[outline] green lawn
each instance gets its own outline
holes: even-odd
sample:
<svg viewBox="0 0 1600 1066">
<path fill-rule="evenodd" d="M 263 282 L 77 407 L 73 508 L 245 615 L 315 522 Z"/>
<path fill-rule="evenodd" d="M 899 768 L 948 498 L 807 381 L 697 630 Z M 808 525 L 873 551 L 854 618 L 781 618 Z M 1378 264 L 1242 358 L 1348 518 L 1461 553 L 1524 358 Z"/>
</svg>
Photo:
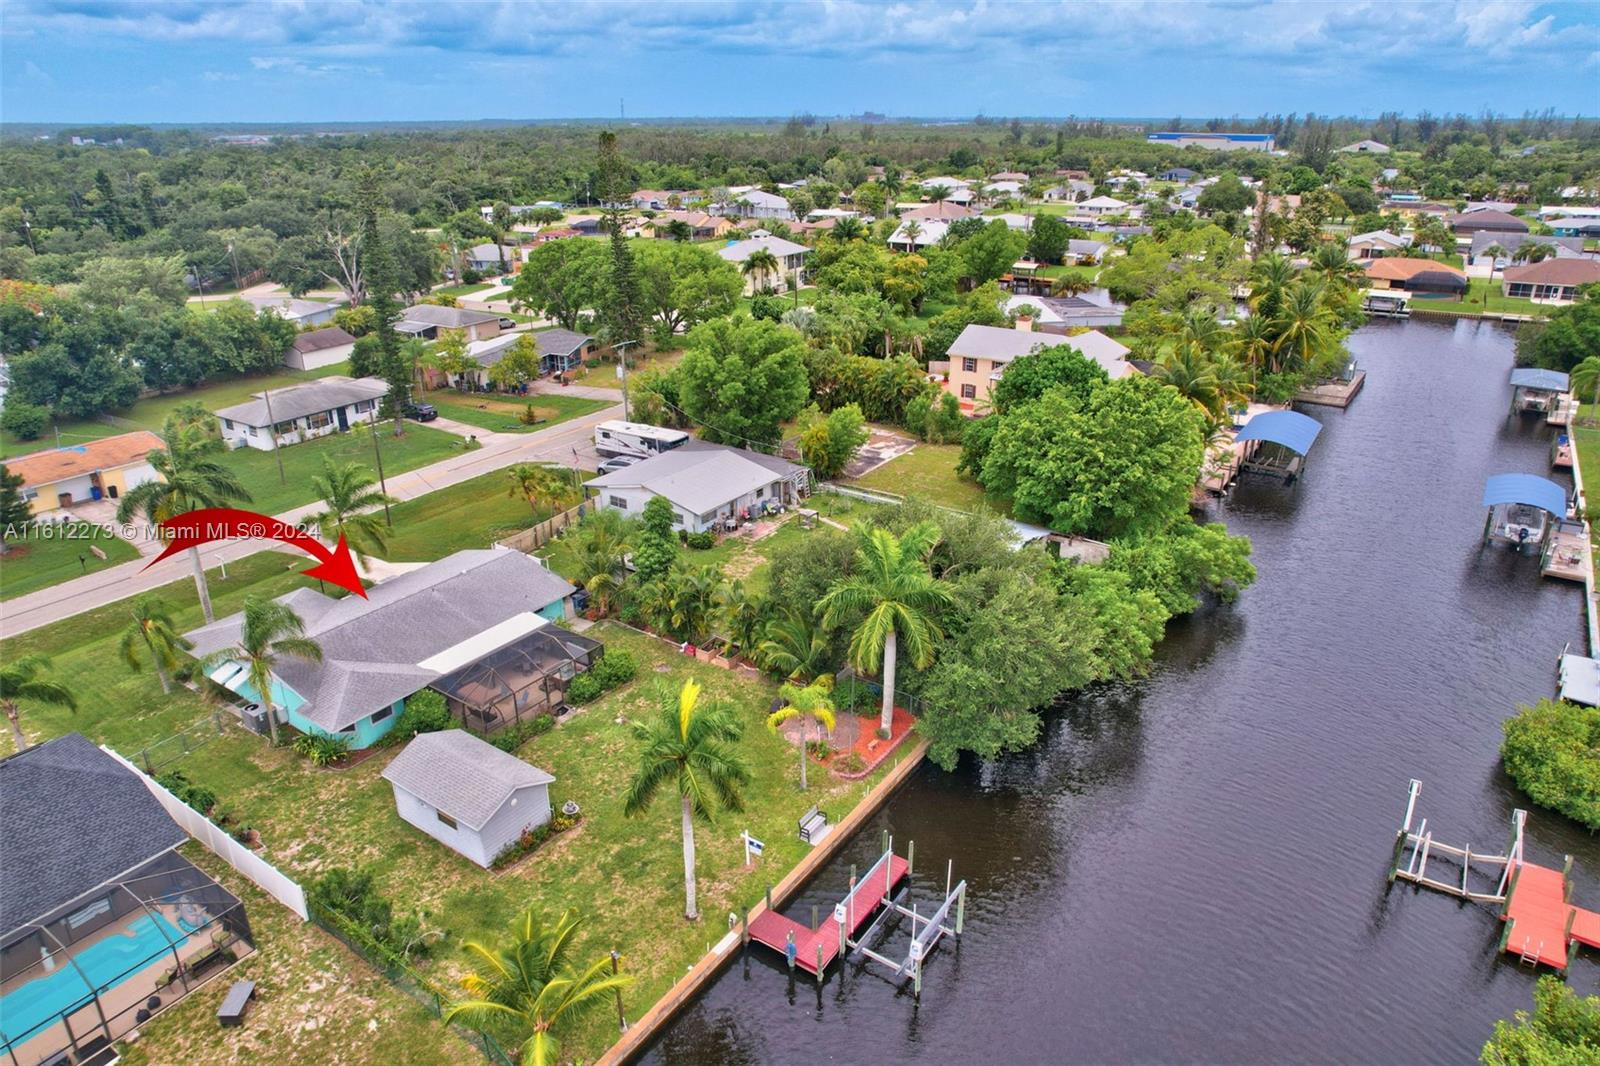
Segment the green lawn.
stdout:
<svg viewBox="0 0 1600 1066">
<path fill-rule="evenodd" d="M 1600 478 L 1600 428 L 1589 424 L 1600 412 L 1595 405 L 1581 405 L 1571 428 L 1575 449 L 1575 457 L 1583 475 L 1586 494 L 1594 493 L 1595 479 Z M 1591 534 L 1594 543 L 1600 544 L 1600 521 L 1592 524 Z"/>
<path fill-rule="evenodd" d="M 814 304 L 821 294 L 821 290 L 812 284 L 800 289 L 798 293 L 798 304 L 803 305 Z M 752 296 L 742 296 L 735 302 L 734 313 L 744 313 L 749 314 L 752 306 Z M 784 301 L 785 309 L 793 308 L 796 304 L 795 292 L 783 291 L 773 294 Z"/>
<path fill-rule="evenodd" d="M 1009 516 L 1010 502 L 988 497 L 981 485 L 955 472 L 961 450 L 960 445 L 919 443 L 912 451 L 891 460 L 865 476 L 850 483 L 858 487 L 924 499 L 937 504 L 959 510 L 976 511 L 985 507 Z"/>
<path fill-rule="evenodd" d="M 270 515 L 312 502 L 317 498 L 309 479 L 322 473 L 324 457 L 337 463 L 358 462 L 372 469 L 376 468 L 372 434 L 360 429 L 282 448 L 275 452 L 240 447 L 220 457 L 220 461 L 234 472 L 252 495 L 246 509 Z M 396 439 L 386 422 L 377 434 L 386 478 L 459 454 L 468 447 L 467 442 L 451 433 L 407 421 L 405 436 Z M 283 457 L 283 477 L 279 473 L 277 454 Z"/>
<path fill-rule="evenodd" d="M 8 432 L 0 431 L 0 459 L 11 458 L 58 446 L 68 447 L 126 432 L 129 427 L 120 426 L 95 419 L 65 419 L 48 424 L 38 439 L 24 441 Z"/>
<path fill-rule="evenodd" d="M 1469 292 L 1462 301 L 1439 301 L 1417 300 L 1412 306 L 1423 310 L 1462 315 L 1474 315 L 1487 312 L 1547 317 L 1551 310 L 1551 306 L 1538 304 L 1526 298 L 1509 298 L 1502 294 L 1502 279 L 1498 276 L 1493 279 L 1474 277 L 1469 279 Z"/>
<path fill-rule="evenodd" d="M 472 284 L 461 284 L 435 289 L 433 294 L 460 298 L 497 287 L 496 283 L 476 283 Z"/>
<path fill-rule="evenodd" d="M 469 394 L 442 390 L 427 395 L 426 401 L 433 404 L 444 417 L 494 432 L 531 432 L 611 406 L 607 401 L 557 394 L 535 394 L 525 398 L 494 394 Z M 520 418 L 529 404 L 533 406 L 534 416 L 544 421 L 534 425 L 525 424 Z"/>
<path fill-rule="evenodd" d="M 106 532 L 101 527 L 79 522 L 69 524 L 39 523 L 29 528 L 24 536 L 7 541 L 8 550 L 0 559 L 0 600 L 11 599 L 89 573 L 100 571 L 138 557 L 138 552 L 128 543 Z M 103 551 L 107 558 L 101 561 L 90 550 L 91 544 Z"/>
<path fill-rule="evenodd" d="M 536 513 L 521 496 L 510 495 L 512 483 L 507 470 L 497 470 L 399 504 L 392 508 L 393 531 L 388 540 L 387 558 L 398 561 L 420 561 L 438 559 L 459 550 L 487 547 L 495 541 L 549 518 L 550 508 L 542 506 Z"/>
</svg>

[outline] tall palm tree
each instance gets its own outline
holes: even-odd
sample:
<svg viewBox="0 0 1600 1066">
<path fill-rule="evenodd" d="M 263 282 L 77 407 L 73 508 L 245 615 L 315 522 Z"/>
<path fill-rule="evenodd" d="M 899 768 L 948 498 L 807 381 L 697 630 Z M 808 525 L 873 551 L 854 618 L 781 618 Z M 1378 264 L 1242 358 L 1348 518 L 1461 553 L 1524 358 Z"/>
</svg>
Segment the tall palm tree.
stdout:
<svg viewBox="0 0 1600 1066">
<path fill-rule="evenodd" d="M 246 668 L 250 683 L 265 706 L 273 746 L 279 743 L 276 712 L 273 701 L 274 669 L 284 656 L 319 662 L 323 659 L 320 644 L 304 635 L 304 622 L 287 604 L 257 596 L 250 596 L 245 599 L 240 637 L 236 644 L 213 652 L 200 660 L 199 671 L 208 676 L 223 664 L 240 663 Z"/>
<path fill-rule="evenodd" d="M 124 494 L 117 513 L 118 522 L 127 523 L 137 515 L 153 525 L 197 509 L 223 507 L 250 501 L 251 496 L 233 472 L 215 460 L 195 436 L 186 432 L 165 438 L 166 448 L 148 452 L 147 460 L 161 478 L 138 485 Z M 207 622 L 214 621 L 214 616 L 198 546 L 189 549 L 194 579 L 203 613 Z"/>
<path fill-rule="evenodd" d="M 865 226 L 858 218 L 842 217 L 837 220 L 831 231 L 833 238 L 841 242 L 846 242 L 864 238 L 866 234 Z"/>
<path fill-rule="evenodd" d="M 20 724 L 20 701 L 29 701 L 63 707 L 75 713 L 78 706 L 72 692 L 63 685 L 45 676 L 51 667 L 50 659 L 42 655 L 29 654 L 0 666 L 0 707 L 10 726 L 17 751 L 21 752 L 29 747 Z"/>
<path fill-rule="evenodd" d="M 1227 332 L 1208 305 L 1192 306 L 1184 313 L 1179 331 L 1180 340 L 1188 342 L 1202 355 L 1209 355 L 1222 349 L 1227 340 Z"/>
<path fill-rule="evenodd" d="M 584 920 L 568 909 L 554 925 L 547 924 L 529 908 L 514 920 L 507 940 L 492 948 L 472 940 L 463 945 L 472 960 L 472 971 L 461 982 L 469 998 L 450 1005 L 441 1016 L 445 1025 L 460 1020 L 479 1029 L 510 1029 L 520 1036 L 520 1066 L 552 1066 L 560 1060 L 558 1032 L 633 982 L 633 976 L 608 973 L 612 960 L 602 955 L 580 972 L 571 960 L 576 934 Z"/>
<path fill-rule="evenodd" d="M 685 681 L 675 701 L 663 690 L 660 711 L 653 720 L 633 723 L 635 736 L 644 743 L 640 765 L 625 791 L 624 813 L 628 818 L 645 813 L 664 786 L 674 785 L 679 797 L 686 891 L 686 918 L 697 921 L 694 817 L 711 820 L 718 806 L 734 811 L 744 809 L 743 789 L 752 776 L 732 746 L 743 734 L 738 720 L 719 704 L 700 704 L 701 686 L 691 678 Z"/>
<path fill-rule="evenodd" d="M 778 259 L 769 249 L 759 248 L 747 257 L 741 268 L 745 277 L 753 279 L 757 289 L 764 289 L 768 287 L 770 277 L 781 270 L 781 265 Z"/>
<path fill-rule="evenodd" d="M 1229 406 L 1247 403 L 1254 390 L 1254 379 L 1251 367 L 1241 361 L 1225 350 L 1213 356 L 1210 361 L 1210 371 L 1221 408 L 1218 414 L 1224 413 Z"/>
<path fill-rule="evenodd" d="M 943 635 L 935 615 L 952 601 L 950 590 L 931 575 L 927 561 L 940 536 L 937 526 L 922 521 L 899 537 L 879 527 L 861 533 L 853 575 L 835 584 L 818 603 L 823 627 L 831 629 L 857 614 L 864 615 L 851 637 L 850 658 L 857 669 L 869 674 L 884 670 L 880 730 L 886 737 L 892 728 L 898 646 L 902 638 L 913 666 L 923 670 L 933 661 L 935 641 Z"/>
<path fill-rule="evenodd" d="M 1491 268 L 1488 277 L 1489 285 L 1492 289 L 1493 278 L 1498 265 L 1498 259 L 1509 255 L 1508 250 L 1502 245 L 1497 242 L 1491 244 L 1484 248 L 1480 254 L 1489 256 L 1491 260 Z"/>
<path fill-rule="evenodd" d="M 1276 329 L 1271 320 L 1259 315 L 1251 315 L 1238 324 L 1233 333 L 1229 347 L 1247 367 L 1259 369 L 1267 365 L 1273 343 L 1276 338 Z"/>
<path fill-rule="evenodd" d="M 916 240 L 923 232 L 923 226 L 915 219 L 910 219 L 904 223 L 901 229 L 903 240 L 913 251 L 917 248 Z"/>
<path fill-rule="evenodd" d="M 1362 268 L 1355 262 L 1350 259 L 1346 250 L 1337 244 L 1326 243 L 1319 246 L 1313 253 L 1310 260 L 1311 270 L 1328 285 L 1344 289 L 1354 287 L 1359 279 L 1365 276 Z"/>
<path fill-rule="evenodd" d="M 1163 355 L 1154 366 L 1152 376 L 1174 388 L 1203 411 L 1215 415 L 1220 414 L 1223 408 L 1210 362 L 1198 347 L 1185 340 Z"/>
<path fill-rule="evenodd" d="M 1591 355 L 1586 357 L 1575 366 L 1570 373 L 1569 382 L 1572 389 L 1579 392 L 1591 392 L 1591 409 L 1587 421 L 1591 426 L 1600 420 L 1600 355 Z"/>
<path fill-rule="evenodd" d="M 931 202 L 938 203 L 947 200 L 953 193 L 953 189 L 948 185 L 940 183 L 930 187 L 925 190 L 925 194 Z"/>
<path fill-rule="evenodd" d="M 1527 241 L 1519 246 L 1513 257 L 1514 261 L 1520 263 L 1537 263 L 1556 255 L 1555 247 L 1547 243 L 1536 241 Z"/>
<path fill-rule="evenodd" d="M 826 668 L 828 648 L 827 634 L 812 614 L 785 607 L 778 615 L 766 623 L 756 650 L 757 660 L 764 668 L 801 683 L 808 682 Z"/>
<path fill-rule="evenodd" d="M 326 508 L 309 519 L 321 538 L 336 544 L 341 536 L 359 561 L 365 563 L 371 555 L 383 555 L 387 546 L 386 523 L 377 510 L 400 501 L 377 488 L 377 479 L 368 467 L 358 462 L 336 464 L 326 455 L 323 459 L 323 473 L 311 479 L 312 488 Z"/>
<path fill-rule="evenodd" d="M 1256 260 L 1251 269 L 1251 294 L 1248 302 L 1252 311 L 1269 318 L 1275 316 L 1281 304 L 1284 292 L 1294 281 L 1295 271 L 1289 259 L 1277 253 L 1269 253 Z"/>
<path fill-rule="evenodd" d="M 176 669 L 178 664 L 177 651 L 190 649 L 193 644 L 177 631 L 168 606 L 158 595 L 145 595 L 134 600 L 132 607 L 132 619 L 124 631 L 120 646 L 121 655 L 131 669 L 137 671 L 142 667 L 140 645 L 150 658 L 164 694 L 171 694 L 170 672 Z"/>
<path fill-rule="evenodd" d="M 577 499 L 578 491 L 573 484 L 573 476 L 565 469 L 550 463 L 518 463 L 507 470 L 510 483 L 509 496 L 525 498 L 537 520 L 541 504 L 548 505 L 553 512 L 562 510 Z"/>
<path fill-rule="evenodd" d="M 782 723 L 791 719 L 798 719 L 800 723 L 800 786 L 803 792 L 808 789 L 807 776 L 807 726 L 814 720 L 826 736 L 834 730 L 836 709 L 831 699 L 832 677 L 825 675 L 804 686 L 787 683 L 780 687 L 778 695 L 784 702 L 783 706 L 768 715 L 767 725 L 776 732 Z"/>
<path fill-rule="evenodd" d="M 1323 289 L 1320 283 L 1301 282 L 1287 290 L 1276 323 L 1278 334 L 1273 346 L 1274 370 L 1299 372 L 1313 368 L 1333 343 L 1330 314 L 1323 300 Z"/>
</svg>

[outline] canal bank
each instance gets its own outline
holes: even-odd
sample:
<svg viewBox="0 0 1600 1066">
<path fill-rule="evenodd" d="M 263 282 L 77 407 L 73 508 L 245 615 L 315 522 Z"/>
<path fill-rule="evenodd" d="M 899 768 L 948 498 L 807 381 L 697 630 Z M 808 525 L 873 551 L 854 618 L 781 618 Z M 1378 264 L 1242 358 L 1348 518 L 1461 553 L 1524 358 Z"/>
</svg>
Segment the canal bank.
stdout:
<svg viewBox="0 0 1600 1066">
<path fill-rule="evenodd" d="M 819 991 L 757 955 L 724 971 L 646 1053 L 645 1062 L 764 1063 L 794 1060 L 905 1062 L 1471 1062 L 1497 1019 L 1529 1007 L 1534 976 L 1495 951 L 1501 927 L 1490 911 L 1385 882 L 1408 779 L 1425 780 L 1430 815 L 1470 845 L 1502 843 L 1512 808 L 1530 805 L 1498 769 L 1500 722 L 1520 704 L 1554 693 L 1554 658 L 1566 642 L 1584 643 L 1583 590 L 1538 578 L 1538 559 L 1480 547 L 1483 478 L 1500 471 L 1548 472 L 1548 432 L 1543 422 L 1506 417 L 1511 331 L 1475 320 L 1374 322 L 1352 337 L 1351 351 L 1370 376 L 1349 410 L 1307 409 L 1324 427 L 1309 474 L 1292 487 L 1248 479 L 1212 515 L 1253 538 L 1259 579 L 1237 605 L 1173 624 L 1149 680 L 1090 692 L 1062 704 L 1033 749 L 988 763 L 967 759 L 950 775 L 925 765 L 798 895 L 789 913 L 830 905 L 851 864 L 872 862 L 880 828 L 917 841 L 919 854 L 952 857 L 969 886 L 966 937 L 928 962 L 921 1005 L 869 971 L 835 976 Z M 1600 898 L 1600 845 L 1556 813 L 1536 809 L 1529 821 L 1528 859 L 1550 866 L 1573 854 L 1578 897 Z M 1600 982 L 1596 959 L 1579 954 L 1570 982 L 1588 993 Z"/>
</svg>

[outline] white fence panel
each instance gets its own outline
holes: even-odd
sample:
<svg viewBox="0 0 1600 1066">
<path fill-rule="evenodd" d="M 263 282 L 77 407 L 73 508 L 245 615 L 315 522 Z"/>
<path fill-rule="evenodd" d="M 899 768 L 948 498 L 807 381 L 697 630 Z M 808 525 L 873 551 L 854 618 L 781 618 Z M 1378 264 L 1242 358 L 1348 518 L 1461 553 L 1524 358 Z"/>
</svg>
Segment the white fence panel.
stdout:
<svg viewBox="0 0 1600 1066">
<path fill-rule="evenodd" d="M 304 891 L 300 885 L 233 838 L 230 834 L 182 801 L 135 765 L 113 750 L 102 745 L 102 749 L 140 778 L 169 814 L 181 827 L 210 851 L 304 920 L 309 920 Z"/>
</svg>

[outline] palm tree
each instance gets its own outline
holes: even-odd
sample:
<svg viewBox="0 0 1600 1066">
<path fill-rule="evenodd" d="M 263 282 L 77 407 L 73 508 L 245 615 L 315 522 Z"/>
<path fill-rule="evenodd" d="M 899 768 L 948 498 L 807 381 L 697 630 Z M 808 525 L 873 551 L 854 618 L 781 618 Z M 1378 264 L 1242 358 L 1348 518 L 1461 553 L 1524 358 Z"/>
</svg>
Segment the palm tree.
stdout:
<svg viewBox="0 0 1600 1066">
<path fill-rule="evenodd" d="M 845 242 L 864 238 L 866 234 L 865 226 L 859 219 L 850 217 L 842 217 L 837 220 L 831 231 L 833 238 L 841 242 Z"/>
<path fill-rule="evenodd" d="M 665 228 L 668 237 L 673 241 L 681 243 L 690 241 L 693 236 L 693 231 L 689 224 L 683 219 L 672 219 Z"/>
<path fill-rule="evenodd" d="M 632 983 L 633 976 L 607 973 L 612 959 L 602 955 L 580 973 L 570 960 L 576 934 L 584 920 L 568 909 L 554 925 L 548 925 L 529 908 L 514 920 L 509 939 L 493 949 L 473 940 L 463 946 L 472 959 L 472 972 L 461 980 L 469 998 L 450 1005 L 441 1016 L 446 1026 L 458 1019 L 481 1030 L 492 1027 L 512 1029 L 520 1035 L 520 1066 L 551 1066 L 558 1061 L 559 1041 L 554 1034 Z"/>
<path fill-rule="evenodd" d="M 1489 256 L 1491 260 L 1491 268 L 1488 277 L 1489 287 L 1492 288 L 1493 278 L 1498 265 L 1498 259 L 1509 255 L 1508 250 L 1502 245 L 1494 242 L 1482 250 L 1481 254 Z"/>
<path fill-rule="evenodd" d="M 700 705 L 701 685 L 688 678 L 674 701 L 664 688 L 659 713 L 652 721 L 634 723 L 634 735 L 645 744 L 639 767 L 625 791 L 624 816 L 632 817 L 646 812 L 664 785 L 673 784 L 679 797 L 686 890 L 686 918 L 698 920 L 696 899 L 694 817 L 711 820 L 717 805 L 735 812 L 744 809 L 743 788 L 752 776 L 731 746 L 743 733 L 737 720 L 720 704 Z"/>
<path fill-rule="evenodd" d="M 1226 331 L 1209 306 L 1191 306 L 1184 314 L 1179 331 L 1180 340 L 1188 342 L 1204 356 L 1222 350 L 1227 340 Z"/>
<path fill-rule="evenodd" d="M 137 671 L 142 667 L 139 647 L 141 643 L 152 662 L 164 694 L 171 694 L 170 672 L 176 669 L 178 664 L 177 651 L 192 648 L 192 642 L 183 637 L 176 629 L 168 606 L 159 596 L 147 595 L 136 599 L 132 606 L 132 620 L 124 631 L 120 647 L 121 656 L 132 670 Z"/>
<path fill-rule="evenodd" d="M 951 592 L 931 575 L 927 561 L 940 536 L 937 526 L 922 521 L 899 537 L 879 527 L 861 533 L 853 575 L 835 584 L 818 603 L 823 628 L 831 629 L 856 614 L 865 614 L 851 637 L 850 658 L 857 669 L 872 675 L 882 664 L 883 684 L 880 730 L 886 737 L 892 728 L 898 644 L 902 638 L 913 665 L 920 670 L 932 663 L 935 641 L 943 634 L 934 615 L 952 602 Z"/>
<path fill-rule="evenodd" d="M 1518 247 L 1513 256 L 1513 260 L 1520 263 L 1534 264 L 1556 255 L 1556 249 L 1551 245 L 1543 242 L 1527 241 Z"/>
<path fill-rule="evenodd" d="M 599 614 L 603 615 L 609 612 L 625 580 L 625 557 L 634 533 L 634 524 L 619 512 L 608 508 L 590 511 L 568 535 L 575 558 L 573 578 L 588 592 Z"/>
<path fill-rule="evenodd" d="M 31 701 L 63 707 L 75 713 L 77 706 L 73 693 L 63 685 L 44 676 L 51 666 L 50 660 L 43 655 L 29 654 L 0 666 L 0 706 L 11 728 L 17 752 L 21 752 L 29 747 L 20 724 L 19 701 Z"/>
<path fill-rule="evenodd" d="M 1153 368 L 1152 376 L 1174 388 L 1203 411 L 1218 416 L 1223 407 L 1211 366 L 1201 349 L 1184 340 L 1160 358 Z"/>
<path fill-rule="evenodd" d="M 1258 369 L 1266 365 L 1276 336 L 1274 325 L 1270 320 L 1258 315 L 1252 315 L 1242 320 L 1234 331 L 1229 347 L 1249 368 Z"/>
<path fill-rule="evenodd" d="M 265 706 L 272 743 L 275 747 L 279 743 L 276 712 L 273 702 L 274 669 L 282 657 L 292 657 L 320 663 L 323 651 L 316 641 L 305 636 L 303 620 L 287 605 L 278 601 L 250 595 L 245 599 L 240 637 L 237 644 L 213 652 L 200 660 L 199 671 L 208 676 L 220 666 L 231 662 L 245 665 L 250 683 Z"/>
<path fill-rule="evenodd" d="M 117 520 L 126 524 L 138 515 L 153 525 L 197 509 L 224 507 L 250 501 L 251 496 L 233 472 L 210 457 L 206 450 L 187 435 L 166 437 L 166 449 L 157 449 L 148 453 L 147 460 L 161 479 L 146 482 L 126 492 L 118 509 Z M 195 584 L 206 622 L 215 621 L 198 546 L 189 550 Z"/>
<path fill-rule="evenodd" d="M 781 270 L 781 264 L 775 255 L 767 248 L 759 248 L 747 257 L 741 269 L 745 277 L 755 279 L 756 288 L 763 289 L 768 288 L 768 279 Z"/>
<path fill-rule="evenodd" d="M 941 183 L 930 187 L 924 191 L 930 202 L 938 203 L 947 200 L 953 194 L 953 190 L 950 186 Z"/>
<path fill-rule="evenodd" d="M 1095 288 L 1093 281 L 1081 274 L 1075 273 L 1068 273 L 1054 279 L 1051 284 L 1050 295 L 1055 296 L 1076 296 Z"/>
<path fill-rule="evenodd" d="M 1569 382 L 1572 389 L 1581 392 L 1590 392 L 1592 396 L 1588 424 L 1593 425 L 1600 420 L 1600 355 L 1591 355 L 1586 357 L 1575 366 L 1570 373 Z"/>
<path fill-rule="evenodd" d="M 1254 390 L 1254 380 L 1251 368 L 1226 351 L 1213 355 L 1210 364 L 1210 371 L 1218 399 L 1223 412 L 1231 405 L 1247 403 Z"/>
<path fill-rule="evenodd" d="M 578 491 L 574 486 L 572 476 L 563 468 L 549 463 L 519 463 L 509 469 L 508 476 L 511 483 L 508 495 L 514 497 L 521 496 L 528 502 L 537 520 L 541 503 L 548 505 L 553 512 L 562 510 L 576 498 Z"/>
<path fill-rule="evenodd" d="M 780 686 L 778 695 L 785 705 L 769 714 L 767 725 L 776 732 L 780 724 L 791 719 L 800 719 L 800 788 L 807 791 L 807 724 L 814 720 L 827 736 L 834 729 L 836 709 L 831 699 L 832 677 L 825 675 L 807 685 L 799 686 L 789 683 Z"/>
<path fill-rule="evenodd" d="M 808 682 L 825 668 L 828 649 L 827 634 L 811 614 L 785 607 L 779 615 L 766 623 L 756 650 L 757 660 L 765 668 L 795 681 Z"/>
<path fill-rule="evenodd" d="M 916 240 L 923 232 L 923 226 L 915 219 L 910 219 L 904 223 L 901 229 L 903 240 L 912 250 L 916 250 Z"/>
<path fill-rule="evenodd" d="M 1353 287 L 1364 273 L 1361 267 L 1350 259 L 1345 249 L 1336 244 L 1327 243 L 1319 246 L 1311 256 L 1311 269 L 1330 286 L 1340 288 Z"/>
<path fill-rule="evenodd" d="M 715 610 L 716 623 L 727 635 L 730 642 L 738 647 L 745 656 L 754 658 L 755 647 L 765 614 L 764 602 L 748 592 L 741 580 L 735 579 L 719 587 Z"/>
<path fill-rule="evenodd" d="M 1269 318 L 1275 316 L 1281 304 L 1284 292 L 1293 281 L 1295 274 L 1292 263 L 1285 257 L 1276 253 L 1269 253 L 1256 260 L 1251 269 L 1252 284 L 1249 305 L 1252 311 Z"/>
<path fill-rule="evenodd" d="M 311 479 L 312 488 L 326 508 L 309 519 L 321 538 L 335 544 L 343 537 L 356 558 L 364 564 L 371 555 L 384 555 L 387 545 L 386 525 L 378 510 L 400 501 L 376 488 L 377 480 L 369 468 L 358 462 L 336 464 L 326 455 L 323 459 L 323 474 Z"/>
<path fill-rule="evenodd" d="M 1278 335 L 1273 347 L 1275 370 L 1299 372 L 1313 368 L 1332 343 L 1330 315 L 1323 301 L 1323 290 L 1320 283 L 1300 283 L 1286 291 L 1280 312 L 1275 323 Z"/>
</svg>

